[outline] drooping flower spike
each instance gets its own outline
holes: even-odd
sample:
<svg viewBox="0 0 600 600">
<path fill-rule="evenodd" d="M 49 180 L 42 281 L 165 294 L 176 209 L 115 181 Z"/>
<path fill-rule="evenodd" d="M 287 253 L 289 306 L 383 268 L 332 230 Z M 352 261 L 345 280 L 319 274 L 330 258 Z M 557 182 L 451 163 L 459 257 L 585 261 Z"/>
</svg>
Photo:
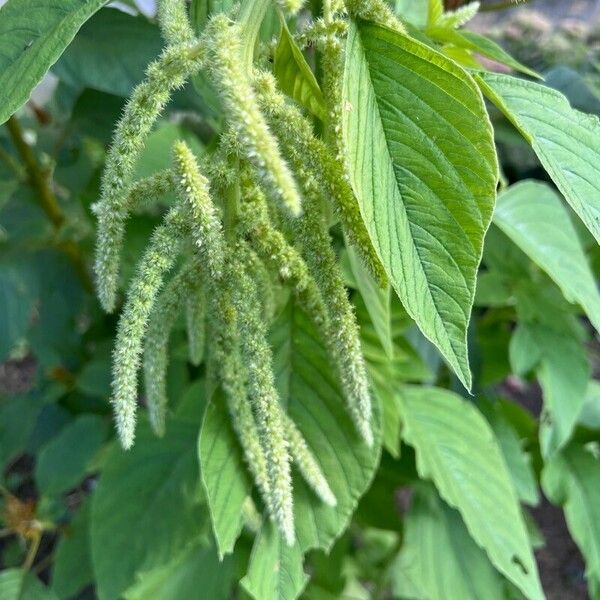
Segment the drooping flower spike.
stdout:
<svg viewBox="0 0 600 600">
<path fill-rule="evenodd" d="M 185 0 L 160 0 L 158 4 L 158 21 L 163 37 L 167 44 L 174 45 L 182 43 L 189 43 L 193 41 L 195 37 L 194 32 L 190 23 L 187 11 L 187 4 Z"/>
<path fill-rule="evenodd" d="M 98 230 L 95 265 L 99 300 L 107 313 L 115 309 L 120 254 L 124 233 L 124 225 L 129 209 L 127 200 L 131 185 L 131 180 L 136 160 L 143 147 L 144 142 L 156 120 L 166 105 L 173 91 L 183 85 L 188 77 L 200 68 L 204 53 L 202 45 L 194 43 L 167 47 L 157 61 L 148 67 L 146 79 L 134 91 L 125 108 L 123 116 L 118 124 L 107 158 L 101 186 L 101 197 L 96 209 L 98 220 Z"/>
</svg>

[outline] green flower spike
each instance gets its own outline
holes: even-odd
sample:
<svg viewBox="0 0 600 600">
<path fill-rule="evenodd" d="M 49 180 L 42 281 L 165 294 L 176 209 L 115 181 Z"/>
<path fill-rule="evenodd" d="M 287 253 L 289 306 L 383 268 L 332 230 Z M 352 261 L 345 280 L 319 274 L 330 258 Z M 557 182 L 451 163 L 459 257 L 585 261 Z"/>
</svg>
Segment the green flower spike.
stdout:
<svg viewBox="0 0 600 600">
<path fill-rule="evenodd" d="M 290 15 L 294 15 L 299 12 L 304 4 L 304 0 L 276 0 L 276 3 L 281 10 L 285 13 Z"/>
<path fill-rule="evenodd" d="M 177 141 L 173 147 L 173 153 L 180 194 L 186 205 L 190 220 L 190 226 L 195 245 L 208 266 L 208 270 L 213 278 L 218 279 L 222 276 L 225 258 L 223 233 L 217 210 L 210 197 L 209 182 L 200 172 L 197 161 L 188 145 L 182 141 Z"/>
<path fill-rule="evenodd" d="M 136 275 L 129 289 L 125 306 L 119 321 L 115 346 L 113 353 L 113 391 L 111 402 L 113 406 L 118 434 L 123 448 L 128 449 L 133 445 L 137 402 L 137 373 L 139 366 L 143 340 L 150 315 L 163 282 L 164 275 L 173 265 L 181 248 L 186 229 L 180 208 L 174 208 L 166 216 L 163 224 L 156 228 L 144 255 L 139 264 Z"/>
<path fill-rule="evenodd" d="M 283 143 L 285 153 L 296 170 L 299 167 L 310 171 L 322 187 L 333 200 L 342 222 L 346 234 L 351 243 L 356 247 L 365 264 L 383 288 L 387 280 L 385 271 L 373 246 L 361 215 L 358 203 L 341 162 L 333 157 L 325 143 L 313 135 L 312 126 L 296 107 L 287 103 L 284 96 L 276 88 L 275 80 L 270 73 L 262 72 L 255 77 L 261 106 L 267 115 L 272 127 Z"/>
<path fill-rule="evenodd" d="M 345 4 L 347 9 L 350 14 L 361 19 L 374 22 L 403 33 L 406 31 L 404 26 L 398 18 L 385 0 L 345 0 Z"/>
<path fill-rule="evenodd" d="M 166 374 L 168 363 L 168 348 L 170 335 L 184 300 L 189 294 L 198 276 L 199 266 L 196 261 L 192 261 L 189 265 L 185 266 L 165 287 L 164 291 L 159 296 L 151 313 L 145 340 L 144 353 L 144 376 L 147 404 L 151 426 L 157 435 L 162 437 L 165 432 L 165 418 L 168 401 L 166 389 Z"/>
<path fill-rule="evenodd" d="M 306 482 L 323 502 L 331 506 L 336 506 L 337 501 L 333 493 L 314 456 L 308 447 L 304 438 L 291 418 L 282 410 L 282 419 L 286 432 L 290 447 L 291 458 L 298 468 L 303 477 Z"/>
<path fill-rule="evenodd" d="M 267 330 L 260 314 L 260 305 L 254 284 L 246 269 L 248 265 L 247 249 L 239 245 L 234 257 L 236 264 L 232 265 L 233 285 L 232 293 L 238 316 L 242 356 L 248 370 L 248 392 L 256 419 L 260 439 L 266 457 L 270 486 L 272 516 L 288 545 L 293 545 L 295 540 L 292 487 L 288 446 L 273 375 L 273 358 L 267 338 Z"/>
<path fill-rule="evenodd" d="M 202 280 L 199 285 L 197 282 L 195 289 L 192 289 L 186 302 L 186 323 L 189 353 L 189 360 L 192 365 L 198 366 L 202 363 L 204 356 L 206 337 L 206 306 L 207 300 L 205 283 Z"/>
<path fill-rule="evenodd" d="M 158 6 L 158 21 L 163 37 L 167 43 L 175 45 L 181 43 L 193 42 L 195 36 L 189 20 L 185 0 L 160 0 Z"/>
<path fill-rule="evenodd" d="M 123 116 L 117 126 L 112 145 L 109 150 L 101 187 L 101 197 L 96 209 L 98 220 L 98 231 L 95 266 L 99 299 L 106 312 L 112 312 L 115 308 L 120 252 L 123 243 L 124 225 L 129 209 L 127 200 L 131 189 L 131 180 L 136 160 L 153 125 L 169 100 L 172 91 L 182 86 L 188 77 L 201 67 L 203 52 L 202 45 L 184 45 L 166 48 L 158 59 L 148 67 L 146 79 L 134 91 L 125 108 Z"/>
<path fill-rule="evenodd" d="M 317 281 L 328 310 L 330 327 L 327 338 L 328 346 L 338 370 L 342 387 L 349 411 L 357 429 L 369 447 L 374 442 L 371 426 L 372 407 L 366 367 L 361 347 L 358 325 L 343 282 L 343 278 L 331 242 L 321 207 L 320 191 L 314 178 L 307 172 L 299 171 L 298 175 L 303 184 L 307 209 L 303 217 L 294 224 L 304 257 L 313 275 Z"/>
<path fill-rule="evenodd" d="M 241 151 L 258 172 L 261 180 L 289 214 L 297 217 L 301 212 L 301 197 L 292 173 L 282 157 L 276 140 L 270 131 L 257 103 L 257 99 L 249 78 L 243 67 L 241 42 L 243 34 L 238 25 L 233 23 L 224 15 L 218 15 L 211 20 L 206 32 L 211 41 L 209 67 L 212 78 L 221 93 L 223 104 L 229 120 L 229 124 L 238 137 Z"/>
</svg>

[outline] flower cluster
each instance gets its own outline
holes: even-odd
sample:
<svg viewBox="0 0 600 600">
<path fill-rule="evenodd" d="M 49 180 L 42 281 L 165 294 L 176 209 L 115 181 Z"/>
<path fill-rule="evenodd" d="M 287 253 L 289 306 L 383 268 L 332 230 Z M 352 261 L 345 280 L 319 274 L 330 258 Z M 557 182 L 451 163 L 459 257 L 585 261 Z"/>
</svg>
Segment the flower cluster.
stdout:
<svg viewBox="0 0 600 600">
<path fill-rule="evenodd" d="M 135 90 L 116 129 L 102 182 L 101 197 L 95 208 L 99 223 L 96 262 L 98 293 L 105 310 L 113 311 L 117 300 L 120 256 L 127 215 L 143 203 L 174 190 L 178 198 L 155 230 L 131 282 L 119 322 L 114 354 L 112 401 L 118 434 L 125 449 L 134 444 L 138 373 L 142 362 L 150 422 L 158 436 L 165 432 L 168 407 L 166 379 L 170 333 L 181 311 L 186 313 L 190 362 L 197 365 L 205 361 L 209 394 L 223 392 L 233 427 L 265 508 L 289 545 L 295 540 L 291 469 L 293 464 L 322 502 L 334 506 L 337 501 L 317 460 L 296 424 L 285 411 L 275 386 L 268 330 L 276 310 L 276 289 L 287 286 L 313 322 L 326 347 L 358 433 L 369 446 L 373 443 L 371 398 L 357 324 L 329 234 L 328 202 L 340 219 L 346 236 L 357 248 L 377 280 L 385 281 L 385 274 L 365 228 L 339 152 L 340 78 L 343 46 L 337 32 L 342 31 L 336 21 L 344 8 L 340 2 L 327 2 L 322 51 L 329 119 L 322 139 L 316 136 L 310 121 L 280 93 L 271 74 L 260 71 L 247 72 L 242 59 L 246 38 L 242 26 L 225 13 L 212 18 L 198 39 L 189 23 L 184 0 L 161 0 L 158 19 L 167 45 L 160 58 L 149 67 L 146 80 Z M 140 181 L 132 181 L 134 165 L 148 135 L 174 90 L 203 67 L 220 96 L 227 124 L 218 145 L 199 160 L 183 141 L 173 144 L 171 168 Z M 276 0 L 284 14 L 295 14 L 302 6 L 301 0 Z M 375 1 L 360 9 L 389 19 L 382 3 Z"/>
</svg>

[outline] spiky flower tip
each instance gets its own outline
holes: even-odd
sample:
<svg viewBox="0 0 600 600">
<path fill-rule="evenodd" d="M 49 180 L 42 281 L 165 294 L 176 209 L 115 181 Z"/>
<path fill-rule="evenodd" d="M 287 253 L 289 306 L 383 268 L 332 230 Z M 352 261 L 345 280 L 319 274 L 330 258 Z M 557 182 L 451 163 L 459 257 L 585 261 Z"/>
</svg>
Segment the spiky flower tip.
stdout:
<svg viewBox="0 0 600 600">
<path fill-rule="evenodd" d="M 302 248 L 303 255 L 313 275 L 317 281 L 328 310 L 330 329 L 325 341 L 338 371 L 342 388 L 348 407 L 349 412 L 357 429 L 369 447 L 373 445 L 373 435 L 371 427 L 372 406 L 366 367 L 360 341 L 359 328 L 343 282 L 343 278 L 331 242 L 322 210 L 320 192 L 317 183 L 310 173 L 300 170 L 298 174 L 303 185 L 307 210 L 301 219 L 294 223 L 298 240 Z"/>
<path fill-rule="evenodd" d="M 398 18 L 385 0 L 345 0 L 345 4 L 350 14 L 364 20 L 371 21 L 403 33 L 406 31 L 404 26 Z"/>
<path fill-rule="evenodd" d="M 294 15 L 299 12 L 302 8 L 304 4 L 304 0 L 276 0 L 278 7 L 285 13 L 292 15 Z"/>
<path fill-rule="evenodd" d="M 209 181 L 200 173 L 197 161 L 188 145 L 182 141 L 177 141 L 173 147 L 173 153 L 180 194 L 185 201 L 190 219 L 190 226 L 195 243 L 200 254 L 205 260 L 212 277 L 219 279 L 222 275 L 225 257 L 223 233 L 217 210 L 210 196 Z"/>
<path fill-rule="evenodd" d="M 254 284 L 247 271 L 247 250 L 243 245 L 239 245 L 235 254 L 236 264 L 231 264 L 235 282 L 232 292 L 239 320 L 240 336 L 242 355 L 248 370 L 248 392 L 256 419 L 259 436 L 265 453 L 269 478 L 272 510 L 273 518 L 288 545 L 293 545 L 295 540 L 292 489 L 289 452 L 273 375 L 273 358 L 267 338 L 267 330 L 260 314 L 260 304 Z"/>
<path fill-rule="evenodd" d="M 337 500 L 330 487 L 318 463 L 309 448 L 304 438 L 294 422 L 287 414 L 282 411 L 282 418 L 290 446 L 290 453 L 293 461 L 298 468 L 306 482 L 323 502 L 331 506 L 337 506 Z"/>
<path fill-rule="evenodd" d="M 238 137 L 240 150 L 259 173 L 261 180 L 286 211 L 293 216 L 298 216 L 301 212 L 301 197 L 292 173 L 281 155 L 277 141 L 272 134 L 258 106 L 256 96 L 249 77 L 243 67 L 241 42 L 243 35 L 239 25 L 232 23 L 225 15 L 218 15 L 211 20 L 207 29 L 208 38 L 211 39 L 209 69 L 213 80 L 220 92 L 230 125 Z"/>
<path fill-rule="evenodd" d="M 201 46 L 185 45 L 166 48 L 158 59 L 148 67 L 146 79 L 134 91 L 117 126 L 112 144 L 109 150 L 101 186 L 101 197 L 96 209 L 98 220 L 98 231 L 95 266 L 99 299 L 106 312 L 112 312 L 115 307 L 120 255 L 123 242 L 125 223 L 129 209 L 127 200 L 131 185 L 131 180 L 136 160 L 153 125 L 167 103 L 173 90 L 182 86 L 189 75 L 199 69 L 202 62 Z"/>
<path fill-rule="evenodd" d="M 186 301 L 186 323 L 189 352 L 189 360 L 192 365 L 198 366 L 202 363 L 204 356 L 206 337 L 206 309 L 207 299 L 205 281 L 200 281 L 200 283 L 196 282 L 196 286 L 191 291 Z"/>
<path fill-rule="evenodd" d="M 195 260 L 183 267 L 177 275 L 173 277 L 159 296 L 150 315 L 144 348 L 144 376 L 147 404 L 151 426 L 158 436 L 163 436 L 165 432 L 165 418 L 168 401 L 166 387 L 166 374 L 168 363 L 168 345 L 171 332 L 184 300 L 188 296 L 197 277 L 199 266 Z"/>
<path fill-rule="evenodd" d="M 381 287 L 385 287 L 387 280 L 385 271 L 374 248 L 360 212 L 360 209 L 342 162 L 334 158 L 323 141 L 314 136 L 311 125 L 296 107 L 286 102 L 285 98 L 277 89 L 273 76 L 269 73 L 261 72 L 255 77 L 260 104 L 268 117 L 271 126 L 278 137 L 282 140 L 284 152 L 295 169 L 301 168 L 310 171 L 332 200 L 341 219 L 345 234 L 356 249 L 370 272 Z"/>
<path fill-rule="evenodd" d="M 137 399 L 137 374 L 139 367 L 143 341 L 149 317 L 162 284 L 165 273 L 172 267 L 182 245 L 182 231 L 184 227 L 179 209 L 172 209 L 165 218 L 164 224 L 156 228 L 140 263 L 133 281 L 129 289 L 125 306 L 119 321 L 113 356 L 112 402 L 118 434 L 122 445 L 126 450 L 132 446 L 134 439 Z"/>
<path fill-rule="evenodd" d="M 191 26 L 187 12 L 186 4 L 186 0 L 160 0 L 158 4 L 158 21 L 163 37 L 168 44 L 176 44 L 194 41 L 194 32 Z"/>
</svg>

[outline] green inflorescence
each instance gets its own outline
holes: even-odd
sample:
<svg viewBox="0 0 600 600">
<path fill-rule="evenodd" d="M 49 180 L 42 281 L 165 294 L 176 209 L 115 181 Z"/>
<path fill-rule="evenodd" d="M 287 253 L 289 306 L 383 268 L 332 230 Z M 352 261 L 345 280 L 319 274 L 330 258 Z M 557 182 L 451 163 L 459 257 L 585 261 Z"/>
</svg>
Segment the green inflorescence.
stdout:
<svg viewBox="0 0 600 600">
<path fill-rule="evenodd" d="M 174 191 L 177 199 L 153 234 L 128 290 L 117 331 L 114 356 L 112 401 L 119 438 L 126 449 L 133 445 L 138 398 L 138 372 L 143 359 L 145 394 L 152 427 L 159 436 L 165 432 L 168 405 L 166 379 L 170 333 L 181 312 L 186 314 L 190 362 L 197 367 L 204 362 L 209 396 L 220 386 L 249 470 L 267 511 L 289 545 L 296 541 L 291 470 L 293 464 L 320 500 L 334 507 L 337 499 L 301 431 L 287 413 L 275 388 L 272 351 L 267 337 L 283 288 L 288 288 L 317 328 L 336 373 L 352 419 L 365 444 L 373 444 L 371 397 L 357 325 L 330 236 L 326 215 L 329 202 L 340 219 L 346 236 L 353 243 L 378 281 L 385 282 L 385 273 L 371 243 L 341 159 L 339 78 L 342 64 L 345 10 L 386 22 L 390 17 L 382 2 L 325 2 L 325 14 L 312 29 L 322 32 L 320 48 L 328 116 L 323 139 L 317 136 L 310 121 L 279 91 L 273 76 L 262 70 L 248 72 L 242 59 L 245 32 L 233 13 L 212 17 L 200 38 L 194 37 L 184 0 L 161 0 L 158 16 L 166 47 L 128 102 L 110 148 L 96 212 L 99 224 L 96 258 L 97 292 L 106 311 L 114 310 L 118 298 L 120 257 L 127 216 L 146 202 Z M 139 181 L 133 181 L 134 165 L 147 137 L 173 92 L 203 67 L 220 96 L 226 125 L 217 147 L 198 158 L 183 140 L 172 145 L 172 167 Z M 301 0 L 276 0 L 282 14 L 295 14 L 303 7 Z"/>
</svg>

